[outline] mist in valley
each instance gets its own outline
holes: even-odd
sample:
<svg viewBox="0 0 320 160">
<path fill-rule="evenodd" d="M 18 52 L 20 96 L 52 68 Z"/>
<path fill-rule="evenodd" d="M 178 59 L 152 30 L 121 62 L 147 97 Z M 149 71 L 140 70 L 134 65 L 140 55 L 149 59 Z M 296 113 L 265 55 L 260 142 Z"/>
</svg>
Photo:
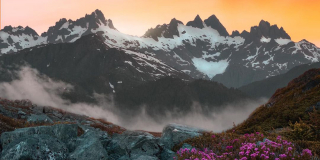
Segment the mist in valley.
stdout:
<svg viewBox="0 0 320 160">
<path fill-rule="evenodd" d="M 165 112 L 165 116 L 159 120 L 148 114 L 145 110 L 145 106 L 141 106 L 138 114 L 130 115 L 124 114 L 127 113 L 118 109 L 113 100 L 112 95 L 103 95 L 95 93 L 93 97 L 99 102 L 95 104 L 83 103 L 72 103 L 68 100 L 62 98 L 61 94 L 72 90 L 73 86 L 64 82 L 54 80 L 41 74 L 36 70 L 29 67 L 22 67 L 20 71 L 13 73 L 19 78 L 10 82 L 4 82 L 0 83 L 0 97 L 13 100 L 28 99 L 39 106 L 49 106 L 67 111 L 72 113 L 84 115 L 95 118 L 101 118 L 130 130 L 142 130 L 160 132 L 162 131 L 163 127 L 170 123 L 177 123 L 196 127 L 215 132 L 220 132 L 229 129 L 235 124 L 241 123 L 258 107 L 266 102 L 266 99 L 254 100 L 247 100 L 243 102 L 235 104 L 231 104 L 218 107 L 224 109 L 217 111 L 213 111 L 204 115 L 196 101 L 194 106 L 186 115 L 179 115 L 179 110 L 175 110 L 174 112 Z"/>
</svg>

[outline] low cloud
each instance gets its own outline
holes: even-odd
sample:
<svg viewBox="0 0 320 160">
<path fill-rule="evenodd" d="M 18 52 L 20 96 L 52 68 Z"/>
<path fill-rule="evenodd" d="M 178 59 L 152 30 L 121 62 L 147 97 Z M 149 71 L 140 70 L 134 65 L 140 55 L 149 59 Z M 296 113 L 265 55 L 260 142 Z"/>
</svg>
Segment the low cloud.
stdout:
<svg viewBox="0 0 320 160">
<path fill-rule="evenodd" d="M 20 71 L 16 73 L 19 79 L 8 82 L 4 82 L 0 83 L 0 97 L 1 97 L 13 100 L 20 99 L 29 99 L 34 103 L 41 106 L 49 106 L 65 110 L 73 113 L 85 115 L 96 118 L 102 118 L 108 121 L 126 128 L 133 130 L 162 131 L 163 127 L 170 123 L 175 123 L 188 125 L 216 132 L 222 131 L 232 127 L 233 123 L 238 124 L 245 120 L 257 107 L 266 102 L 266 100 L 262 99 L 258 101 L 248 101 L 233 105 L 222 106 L 223 110 L 211 113 L 205 116 L 196 109 L 195 109 L 184 115 L 176 117 L 177 114 L 168 112 L 161 120 L 154 120 L 154 118 L 146 113 L 143 106 L 138 115 L 124 115 L 113 103 L 112 96 L 93 94 L 99 103 L 95 105 L 84 103 L 71 103 L 70 101 L 63 99 L 60 95 L 64 92 L 72 90 L 73 86 L 61 81 L 55 81 L 45 76 L 41 75 L 35 70 L 28 67 L 23 67 Z"/>
</svg>

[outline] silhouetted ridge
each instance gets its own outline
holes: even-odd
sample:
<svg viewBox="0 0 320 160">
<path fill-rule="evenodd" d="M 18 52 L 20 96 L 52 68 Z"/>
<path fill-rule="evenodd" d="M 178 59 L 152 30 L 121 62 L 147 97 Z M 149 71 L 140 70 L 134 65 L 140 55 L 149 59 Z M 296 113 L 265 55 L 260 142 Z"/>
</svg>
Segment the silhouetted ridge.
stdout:
<svg viewBox="0 0 320 160">
<path fill-rule="evenodd" d="M 204 20 L 204 22 L 206 25 L 211 27 L 212 28 L 217 30 L 221 36 L 229 36 L 229 34 L 226 29 L 220 22 L 218 18 L 214 15 L 213 15 L 208 18 L 209 19 Z"/>
<path fill-rule="evenodd" d="M 204 28 L 203 22 L 199 15 L 197 15 L 193 21 L 189 21 L 186 25 L 187 26 L 191 26 L 196 28 L 200 28 L 200 29 Z"/>
</svg>

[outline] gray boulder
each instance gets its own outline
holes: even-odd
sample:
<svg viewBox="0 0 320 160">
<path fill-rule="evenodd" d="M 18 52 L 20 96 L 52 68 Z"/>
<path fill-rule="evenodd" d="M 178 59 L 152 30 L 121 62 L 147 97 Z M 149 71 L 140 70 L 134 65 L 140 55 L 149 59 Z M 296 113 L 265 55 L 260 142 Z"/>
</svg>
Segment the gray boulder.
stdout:
<svg viewBox="0 0 320 160">
<path fill-rule="evenodd" d="M 18 115 L 26 115 L 26 113 L 20 110 L 18 111 Z"/>
<path fill-rule="evenodd" d="M 71 139 L 77 138 L 78 130 L 78 125 L 76 124 L 59 124 L 52 126 L 48 126 L 48 128 L 52 128 L 53 133 L 55 137 L 56 137 L 63 142 L 66 143 Z"/>
<path fill-rule="evenodd" d="M 107 132 L 100 130 L 100 129 L 85 125 L 79 125 L 79 126 L 85 133 L 89 132 L 93 132 L 95 133 L 94 135 L 98 138 L 99 138 L 100 141 L 104 148 L 108 148 L 107 147 L 111 140 L 111 138 L 108 134 Z"/>
<path fill-rule="evenodd" d="M 184 143 L 181 148 L 183 149 L 187 148 L 186 149 L 192 150 L 194 147 L 189 144 L 185 143 Z"/>
<path fill-rule="evenodd" d="M 126 155 L 132 158 L 133 155 L 143 155 L 148 156 L 155 157 L 158 155 L 160 155 L 160 151 L 159 138 L 156 138 L 152 135 L 148 133 L 136 131 L 126 131 L 119 135 L 114 135 L 113 138 L 109 144 L 107 148 L 110 157 L 114 159 L 119 158 Z"/>
<path fill-rule="evenodd" d="M 123 156 L 117 159 L 118 160 L 131 160 L 131 159 L 128 155 L 124 155 L 126 156 Z M 113 158 L 111 159 L 113 160 Z M 109 158 L 110 160 L 110 157 Z"/>
<path fill-rule="evenodd" d="M 158 160 L 160 159 L 154 156 L 142 155 L 132 155 L 131 158 L 133 160 Z"/>
<path fill-rule="evenodd" d="M 32 114 L 28 117 L 27 122 L 32 123 L 40 124 L 47 123 L 53 123 L 53 122 L 48 116 L 44 114 L 40 115 L 39 115 Z"/>
<path fill-rule="evenodd" d="M 5 132 L 1 134 L 1 139 L 0 137 L 1 141 L 2 147 L 4 147 L 15 140 L 20 138 L 23 137 L 31 136 L 35 134 L 35 128 L 33 127 L 31 128 L 25 128 L 17 129 L 11 132 Z"/>
<path fill-rule="evenodd" d="M 25 128 L 17 129 L 11 132 L 5 132 L 1 134 L 1 138 L 0 139 L 3 147 L 4 147 L 15 140 L 20 138 L 22 137 L 26 137 L 37 134 L 42 135 L 49 135 L 58 139 L 65 143 L 69 143 L 71 139 L 73 139 L 77 138 L 77 133 L 78 125 L 74 124 L 57 124 L 59 125 L 47 126 L 42 126 Z"/>
<path fill-rule="evenodd" d="M 100 141 L 99 134 L 98 136 L 95 132 L 89 131 L 85 133 L 85 134 L 78 138 L 77 143 L 77 148 L 71 153 L 70 154 L 69 159 L 74 160 L 90 160 L 88 159 L 97 160 L 107 160 L 108 158 L 108 154 L 104 147 L 103 146 Z"/>
<path fill-rule="evenodd" d="M 203 130 L 182 125 L 174 124 L 170 124 L 163 129 L 162 136 L 160 139 L 161 144 L 165 146 L 163 147 L 171 150 L 173 146 L 178 144 L 187 139 L 195 137 L 202 135 Z"/>
<path fill-rule="evenodd" d="M 160 157 L 161 160 L 173 160 L 175 159 L 172 157 L 176 157 L 176 153 L 169 149 L 164 148 L 164 149 L 161 154 Z"/>
<path fill-rule="evenodd" d="M 111 141 L 110 142 L 107 146 L 106 149 L 108 151 L 109 159 L 112 160 L 119 160 L 117 159 L 125 160 L 129 158 L 129 154 L 125 147 L 121 146 L 123 145 L 120 146 L 119 141 L 121 138 L 122 140 L 121 135 L 117 134 L 114 134 Z"/>
<path fill-rule="evenodd" d="M 18 139 L 15 140 L 6 146 L 4 148 L 2 152 L 1 159 L 2 160 L 10 160 L 33 159 L 50 160 L 48 159 L 62 160 L 67 159 L 68 153 L 68 149 L 64 143 L 58 139 L 54 137 L 47 135 L 38 135 L 34 134 L 36 135 L 31 135 L 26 137 L 22 137 Z"/>
</svg>

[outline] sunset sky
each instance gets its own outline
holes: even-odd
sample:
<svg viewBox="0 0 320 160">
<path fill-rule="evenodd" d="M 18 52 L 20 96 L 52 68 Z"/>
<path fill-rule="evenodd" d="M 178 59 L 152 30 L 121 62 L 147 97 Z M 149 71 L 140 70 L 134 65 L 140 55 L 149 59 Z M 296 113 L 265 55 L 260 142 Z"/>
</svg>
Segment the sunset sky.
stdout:
<svg viewBox="0 0 320 160">
<path fill-rule="evenodd" d="M 282 26 L 292 38 L 295 41 L 306 39 L 320 46 L 320 0 L 89 0 L 1 0 L 1 28 L 7 25 L 18 26 L 18 25 L 29 26 L 34 29 L 40 34 L 45 31 L 57 21 L 61 18 L 73 19 L 74 20 L 92 12 L 96 9 L 100 9 L 104 14 L 107 19 L 112 19 L 116 28 L 123 33 L 140 36 L 144 34 L 146 30 L 159 24 L 168 23 L 173 17 L 185 23 L 193 19 L 198 13 L 203 20 L 214 14 L 218 17 L 229 33 L 235 30 L 250 30 L 250 26 L 258 25 L 261 19 L 269 21 L 272 24 L 276 24 L 280 27 Z"/>
</svg>

